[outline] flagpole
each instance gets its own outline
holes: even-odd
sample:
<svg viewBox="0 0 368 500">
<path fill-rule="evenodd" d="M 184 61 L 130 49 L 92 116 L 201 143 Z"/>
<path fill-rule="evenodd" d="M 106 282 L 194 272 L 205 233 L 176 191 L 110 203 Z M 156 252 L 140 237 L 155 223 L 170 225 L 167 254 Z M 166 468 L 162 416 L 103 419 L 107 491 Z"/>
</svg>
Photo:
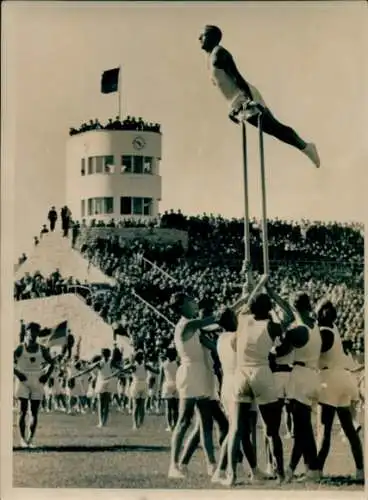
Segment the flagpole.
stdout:
<svg viewBox="0 0 368 500">
<path fill-rule="evenodd" d="M 121 72 L 121 66 L 119 66 L 118 83 L 118 112 L 119 120 L 122 121 L 122 117 L 121 102 L 121 88 L 120 90 L 121 82 L 121 76 L 120 78 Z"/>
</svg>

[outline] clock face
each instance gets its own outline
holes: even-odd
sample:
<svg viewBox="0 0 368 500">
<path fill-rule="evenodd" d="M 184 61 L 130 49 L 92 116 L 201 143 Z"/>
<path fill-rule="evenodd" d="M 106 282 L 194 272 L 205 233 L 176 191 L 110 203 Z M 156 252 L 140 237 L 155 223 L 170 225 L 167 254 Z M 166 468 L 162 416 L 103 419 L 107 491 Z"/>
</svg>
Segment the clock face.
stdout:
<svg viewBox="0 0 368 500">
<path fill-rule="evenodd" d="M 144 148 L 146 144 L 146 143 L 143 137 L 142 137 L 139 136 L 134 138 L 132 143 L 134 148 L 137 150 L 140 150 Z"/>
</svg>

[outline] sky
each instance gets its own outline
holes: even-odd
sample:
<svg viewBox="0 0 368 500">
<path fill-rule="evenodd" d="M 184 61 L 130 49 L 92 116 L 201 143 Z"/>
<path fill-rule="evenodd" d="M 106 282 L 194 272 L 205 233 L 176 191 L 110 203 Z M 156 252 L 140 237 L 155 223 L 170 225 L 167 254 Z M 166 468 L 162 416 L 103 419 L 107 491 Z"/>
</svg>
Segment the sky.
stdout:
<svg viewBox="0 0 368 500">
<path fill-rule="evenodd" d="M 117 114 L 117 95 L 100 95 L 100 80 L 103 70 L 122 65 L 122 113 L 162 123 L 163 155 L 161 166 L 163 194 L 160 211 L 179 208 L 187 214 L 210 213 L 241 217 L 243 213 L 243 182 L 240 128 L 228 120 L 226 102 L 210 81 L 204 53 L 200 50 L 198 36 L 204 24 L 217 24 L 223 31 L 223 44 L 232 54 L 242 75 L 259 89 L 274 114 L 282 121 L 294 127 L 302 137 L 317 144 L 322 163 L 318 171 L 303 154 L 269 137 L 265 139 L 268 213 L 270 217 L 297 219 L 304 217 L 316 220 L 363 220 L 367 182 L 368 140 L 364 141 L 367 129 L 367 8 L 364 1 L 316 2 L 148 2 L 31 2 L 3 3 L 3 156 L 2 167 L 8 182 L 3 201 L 14 228 L 14 256 L 28 250 L 51 205 L 59 207 L 65 203 L 65 153 L 69 127 L 94 118 L 104 121 Z M 257 137 L 257 130 L 249 130 L 249 178 L 251 215 L 259 216 L 261 208 Z"/>
</svg>

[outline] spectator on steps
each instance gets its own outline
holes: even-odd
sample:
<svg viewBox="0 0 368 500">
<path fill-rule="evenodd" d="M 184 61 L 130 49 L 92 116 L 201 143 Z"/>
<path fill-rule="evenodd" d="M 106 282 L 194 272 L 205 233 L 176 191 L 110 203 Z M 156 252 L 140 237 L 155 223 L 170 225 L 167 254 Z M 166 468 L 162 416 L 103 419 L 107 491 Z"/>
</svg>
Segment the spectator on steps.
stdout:
<svg viewBox="0 0 368 500">
<path fill-rule="evenodd" d="M 48 213 L 48 218 L 50 225 L 50 230 L 52 233 L 55 229 L 56 222 L 58 217 L 57 212 L 55 209 L 55 205 L 54 207 L 53 205 Z"/>
</svg>

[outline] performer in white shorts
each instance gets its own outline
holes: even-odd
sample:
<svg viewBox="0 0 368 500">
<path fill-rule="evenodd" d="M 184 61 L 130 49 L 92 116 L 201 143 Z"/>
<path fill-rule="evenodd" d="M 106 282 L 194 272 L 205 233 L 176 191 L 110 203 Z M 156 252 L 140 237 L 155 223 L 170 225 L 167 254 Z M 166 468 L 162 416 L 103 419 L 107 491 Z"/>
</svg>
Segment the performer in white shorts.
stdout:
<svg viewBox="0 0 368 500">
<path fill-rule="evenodd" d="M 235 483 L 236 479 L 237 452 L 240 436 L 243 432 L 244 420 L 243 412 L 249 412 L 251 402 L 256 402 L 263 420 L 276 466 L 277 477 L 280 483 L 284 478 L 283 449 L 279 431 L 281 421 L 282 407 L 272 371 L 270 367 L 269 356 L 275 340 L 280 334 L 280 325 L 273 322 L 271 316 L 272 304 L 268 295 L 263 293 L 251 299 L 250 305 L 250 314 L 239 314 L 239 325 L 236 334 L 236 351 L 237 359 L 233 390 L 234 398 L 231 404 L 230 413 L 230 425 L 228 449 L 228 460 L 229 464 L 227 480 L 223 484 L 230 486 Z M 263 473 L 259 473 L 262 478 L 267 477 Z"/>
<path fill-rule="evenodd" d="M 34 447 L 33 440 L 37 427 L 38 421 L 38 415 L 41 403 L 44 397 L 44 386 L 52 372 L 53 368 L 53 360 L 49 354 L 49 350 L 37 342 L 37 337 L 40 330 L 40 325 L 36 323 L 30 323 L 27 327 L 24 339 L 24 343 L 18 345 L 14 352 L 14 374 L 16 378 L 15 391 L 15 398 L 20 401 L 19 427 L 21 438 L 21 447 L 26 448 L 30 448 Z M 26 418 L 30 408 L 31 417 L 29 423 L 28 436 L 26 429 Z"/>
<path fill-rule="evenodd" d="M 167 349 L 165 358 L 162 362 L 161 367 L 162 391 L 162 398 L 165 402 L 165 411 L 167 427 L 166 430 L 172 432 L 175 427 L 178 416 L 178 395 L 176 387 L 176 376 L 178 368 L 177 353 L 175 347 L 171 347 Z"/>
<path fill-rule="evenodd" d="M 111 349 L 107 348 L 103 348 L 100 355 L 97 360 L 94 359 L 93 365 L 77 374 L 73 377 L 77 379 L 95 370 L 97 371 L 96 383 L 95 388 L 95 393 L 97 397 L 99 421 L 97 427 L 100 428 L 105 427 L 108 419 L 112 394 L 116 391 L 116 377 L 120 374 L 121 368 L 120 364 L 114 359 Z"/>
<path fill-rule="evenodd" d="M 220 332 L 217 337 L 212 339 L 202 334 L 201 340 L 208 349 L 216 349 L 221 364 L 222 374 L 222 379 L 220 395 L 220 399 L 226 415 L 228 419 L 231 417 L 230 412 L 233 399 L 233 394 L 234 376 L 236 368 L 236 357 L 234 332 L 236 331 L 238 323 L 235 311 L 227 310 L 220 319 L 219 323 L 224 331 Z M 240 437 L 243 452 L 247 459 L 255 477 L 258 473 L 256 451 L 252 446 L 250 439 L 250 434 L 253 414 L 247 402 L 248 412 L 244 412 L 248 418 L 248 422 L 243 428 L 243 432 Z M 222 482 L 224 478 L 224 474 L 227 468 L 228 462 L 227 458 L 228 438 L 228 433 L 221 445 L 221 450 L 216 470 L 212 477 L 212 482 L 217 483 Z M 242 461 L 242 455 L 239 454 L 238 461 Z"/>
<path fill-rule="evenodd" d="M 358 433 L 355 428 L 351 411 L 351 404 L 359 399 L 358 388 L 355 379 L 351 372 L 345 369 L 346 363 L 346 356 L 343 350 L 341 338 L 335 326 L 337 315 L 336 309 L 330 301 L 324 301 L 318 311 L 318 322 L 322 338 L 322 351 L 320 359 L 320 374 L 321 388 L 319 396 L 319 402 L 322 408 L 321 421 L 323 428 L 323 434 L 321 446 L 317 458 L 319 471 L 321 475 L 330 449 L 333 421 L 336 413 L 340 421 L 343 430 L 350 444 L 356 467 L 356 478 L 364 481 L 363 451 L 361 442 Z"/>
<path fill-rule="evenodd" d="M 200 333 L 201 342 L 206 348 L 204 352 L 207 366 L 209 367 L 209 373 L 212 389 L 210 399 L 208 403 L 212 417 L 211 422 L 211 434 L 213 434 L 213 425 L 215 421 L 218 425 L 219 435 L 219 440 L 220 446 L 226 437 L 228 432 L 228 423 L 227 418 L 222 409 L 219 403 L 220 395 L 220 385 L 221 381 L 220 364 L 216 350 L 212 345 L 208 348 L 204 341 L 208 336 L 216 338 L 218 334 L 223 328 L 219 325 L 211 325 L 202 329 Z M 187 467 L 189 463 L 200 443 L 200 414 L 196 408 L 196 421 L 192 431 L 185 443 L 183 453 L 180 462 L 180 467 L 181 471 L 187 473 Z M 200 318 L 208 317 L 212 315 L 214 310 L 214 301 L 209 297 L 203 297 L 198 304 Z M 212 475 L 214 470 L 208 469 L 208 473 Z"/>
<path fill-rule="evenodd" d="M 147 373 L 147 397 L 145 403 L 145 409 L 146 413 L 149 413 L 155 410 L 158 414 L 158 401 L 157 397 L 158 389 L 158 378 L 156 374 L 148 370 Z M 152 364 L 152 368 L 154 368 L 159 374 L 159 369 Z"/>
<path fill-rule="evenodd" d="M 133 363 L 130 369 L 130 372 L 132 376 L 132 382 L 130 386 L 130 395 L 132 403 L 133 430 L 136 430 L 143 425 L 145 416 L 145 401 L 148 392 L 147 377 L 148 372 L 156 374 L 155 369 L 147 362 L 145 360 L 144 351 L 138 350 L 135 354 Z"/>
<path fill-rule="evenodd" d="M 191 423 L 195 407 L 199 412 L 201 423 L 201 437 L 207 463 L 208 471 L 212 475 L 215 464 L 215 460 L 211 427 L 211 414 L 208 404 L 213 390 L 210 369 L 205 353 L 205 349 L 200 340 L 200 329 L 217 322 L 218 317 L 197 318 L 199 312 L 197 303 L 190 297 L 183 293 L 174 295 L 171 302 L 173 307 L 180 317 L 175 329 L 174 338 L 175 346 L 180 359 L 180 365 L 177 372 L 176 385 L 179 396 L 179 414 L 177 424 L 172 435 L 170 465 L 168 474 L 170 478 L 182 478 L 186 475 L 179 469 L 179 459 L 185 435 Z"/>
<path fill-rule="evenodd" d="M 217 26 L 207 25 L 202 32 L 199 38 L 201 44 L 201 48 L 208 54 L 208 64 L 213 84 L 217 86 L 228 103 L 230 108 L 229 118 L 238 124 L 240 120 L 245 120 L 252 125 L 258 126 L 257 110 L 262 109 L 262 128 L 264 132 L 289 145 L 299 150 L 307 156 L 314 164 L 317 168 L 321 165 L 316 146 L 312 143 L 308 143 L 301 139 L 297 133 L 292 128 L 281 123 L 275 118 L 266 104 L 259 91 L 242 77 L 238 70 L 231 54 L 223 47 L 220 44 L 222 37 L 222 32 Z"/>
<path fill-rule="evenodd" d="M 319 363 L 322 341 L 317 322 L 313 317 L 311 304 L 308 295 L 304 293 L 297 294 L 293 304 L 293 308 L 268 286 L 268 292 L 294 324 L 284 334 L 281 344 L 273 350 L 276 356 L 283 356 L 294 350 L 294 361 L 289 383 L 287 396 L 290 401 L 293 416 L 294 432 L 294 440 L 289 467 L 286 473 L 286 482 L 291 481 L 301 457 L 303 456 L 307 471 L 306 479 L 314 481 L 319 479 L 317 459 L 317 451 L 312 422 L 312 406 L 318 402 L 320 386 L 319 369 Z"/>
<path fill-rule="evenodd" d="M 78 412 L 82 411 L 81 410 L 80 398 L 83 394 L 83 389 L 80 376 L 76 377 L 82 370 L 82 366 L 80 361 L 77 356 L 73 356 L 70 360 L 67 365 L 66 372 L 67 376 L 66 387 L 67 411 L 68 414 L 72 414 L 74 409 Z"/>
</svg>

